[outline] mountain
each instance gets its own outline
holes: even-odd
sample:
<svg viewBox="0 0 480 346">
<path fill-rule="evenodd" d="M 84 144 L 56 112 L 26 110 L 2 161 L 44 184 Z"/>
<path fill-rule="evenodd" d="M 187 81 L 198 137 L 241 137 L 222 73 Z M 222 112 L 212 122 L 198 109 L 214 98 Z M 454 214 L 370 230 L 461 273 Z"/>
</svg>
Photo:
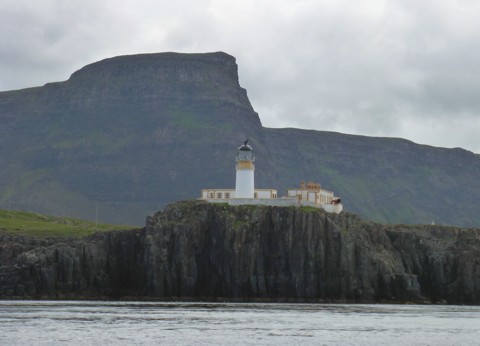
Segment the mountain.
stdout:
<svg viewBox="0 0 480 346">
<path fill-rule="evenodd" d="M 352 213 L 330 214 L 318 209 L 287 207 L 245 206 L 234 207 L 197 201 L 168 205 L 165 210 L 149 217 L 145 228 L 138 230 L 100 232 L 82 239 L 49 238 L 45 239 L 0 234 L 0 298 L 83 299 L 189 299 L 200 300 L 344 302 L 368 303 L 379 302 L 400 302 L 466 304 L 480 304 L 480 229 L 464 229 L 441 226 L 392 226 L 365 222 Z"/>
<path fill-rule="evenodd" d="M 419 145 L 403 139 L 367 137 L 320 131 L 264 128 L 248 99 L 247 92 L 239 86 L 236 59 L 224 52 L 202 54 L 161 53 L 114 57 L 88 65 L 73 74 L 67 81 L 47 84 L 39 87 L 0 93 L 0 207 L 99 220 L 103 222 L 141 225 L 146 216 L 172 201 L 197 198 L 202 188 L 234 188 L 234 159 L 237 148 L 247 137 L 254 148 L 256 157 L 256 185 L 260 188 L 277 188 L 281 194 L 301 181 L 315 181 L 342 197 L 345 209 L 375 221 L 416 224 L 432 222 L 462 226 L 480 225 L 480 155 L 461 149 L 448 149 Z"/>
</svg>

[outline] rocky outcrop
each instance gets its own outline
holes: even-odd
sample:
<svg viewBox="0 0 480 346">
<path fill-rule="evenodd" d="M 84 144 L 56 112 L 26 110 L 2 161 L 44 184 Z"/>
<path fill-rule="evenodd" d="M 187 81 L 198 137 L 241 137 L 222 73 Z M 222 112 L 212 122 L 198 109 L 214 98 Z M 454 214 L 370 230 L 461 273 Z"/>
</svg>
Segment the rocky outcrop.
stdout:
<svg viewBox="0 0 480 346">
<path fill-rule="evenodd" d="M 243 206 L 235 207 L 197 202 L 183 202 L 168 206 L 165 210 L 148 218 L 146 227 L 142 230 L 103 232 L 81 240 L 50 239 L 44 240 L 3 236 L 0 245 L 0 298 L 100 298 L 240 300 L 335 302 L 443 302 L 454 304 L 480 304 L 480 230 L 430 226 L 388 226 L 363 221 L 351 213 L 329 214 L 319 210 L 289 207 Z"/>
<path fill-rule="evenodd" d="M 47 240 L 41 240 L 33 238 L 2 236 L 0 240 L 0 297 L 44 298 L 59 299 L 72 298 L 117 297 L 143 294 L 141 289 L 145 284 L 145 270 L 143 266 L 143 231 L 138 230 L 130 231 L 115 231 L 98 233 L 83 240 L 73 239 L 51 238 Z"/>
</svg>

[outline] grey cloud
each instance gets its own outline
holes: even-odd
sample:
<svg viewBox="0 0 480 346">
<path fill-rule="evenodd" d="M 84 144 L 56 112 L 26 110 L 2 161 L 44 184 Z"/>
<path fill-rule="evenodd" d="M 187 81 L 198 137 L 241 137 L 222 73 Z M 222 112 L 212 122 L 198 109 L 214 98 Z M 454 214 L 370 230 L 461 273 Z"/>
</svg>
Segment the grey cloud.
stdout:
<svg viewBox="0 0 480 346">
<path fill-rule="evenodd" d="M 69 74 L 86 64 L 109 56 L 161 51 L 201 52 L 222 50 L 237 57 L 241 85 L 247 89 L 252 103 L 266 126 L 277 127 L 291 126 L 379 136 L 404 137 L 421 143 L 451 147 L 461 146 L 480 153 L 479 133 L 480 47 L 478 40 L 480 33 L 480 5 L 475 0 L 423 2 L 410 0 L 364 1 L 360 2 L 316 0 L 290 1 L 286 0 L 242 1 L 215 0 L 155 1 L 143 0 L 135 2 L 86 0 L 81 2 L 50 1 L 38 2 L 19 0 L 15 2 L 0 4 L 0 29 L 7 34 L 0 37 L 0 90 L 31 86 L 68 78 Z"/>
</svg>

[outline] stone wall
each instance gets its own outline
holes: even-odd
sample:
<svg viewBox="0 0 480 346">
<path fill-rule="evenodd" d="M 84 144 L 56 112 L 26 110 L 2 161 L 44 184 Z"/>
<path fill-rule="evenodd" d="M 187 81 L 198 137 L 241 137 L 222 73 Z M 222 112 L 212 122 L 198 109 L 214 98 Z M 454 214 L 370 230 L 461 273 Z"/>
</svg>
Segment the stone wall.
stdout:
<svg viewBox="0 0 480 346">
<path fill-rule="evenodd" d="M 255 198 L 246 198 L 212 199 L 206 198 L 202 200 L 212 203 L 226 203 L 232 206 L 253 205 L 271 206 L 284 207 L 300 207 L 304 206 L 309 207 L 319 208 L 331 213 L 338 213 L 342 211 L 342 205 L 324 204 L 317 204 L 313 202 L 307 201 L 302 201 L 295 198 L 273 198 L 269 199 Z"/>
</svg>

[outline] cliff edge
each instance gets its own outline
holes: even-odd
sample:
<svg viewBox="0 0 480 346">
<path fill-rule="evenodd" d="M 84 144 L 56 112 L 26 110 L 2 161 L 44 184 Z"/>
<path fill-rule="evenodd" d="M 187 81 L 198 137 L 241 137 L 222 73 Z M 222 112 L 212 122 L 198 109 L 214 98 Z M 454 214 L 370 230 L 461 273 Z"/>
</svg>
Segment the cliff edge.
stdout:
<svg viewBox="0 0 480 346">
<path fill-rule="evenodd" d="M 0 298 L 103 298 L 229 300 L 247 301 L 260 300 L 271 301 L 346 302 L 370 303 L 375 302 L 418 302 L 460 304 L 480 304 L 480 230 L 437 226 L 416 226 L 384 225 L 364 221 L 355 215 L 347 213 L 336 215 L 308 208 L 251 206 L 234 207 L 196 201 L 174 203 L 147 219 L 146 228 L 139 230 L 104 232 L 79 240 L 44 240 L 6 235 L 0 236 Z"/>
</svg>

